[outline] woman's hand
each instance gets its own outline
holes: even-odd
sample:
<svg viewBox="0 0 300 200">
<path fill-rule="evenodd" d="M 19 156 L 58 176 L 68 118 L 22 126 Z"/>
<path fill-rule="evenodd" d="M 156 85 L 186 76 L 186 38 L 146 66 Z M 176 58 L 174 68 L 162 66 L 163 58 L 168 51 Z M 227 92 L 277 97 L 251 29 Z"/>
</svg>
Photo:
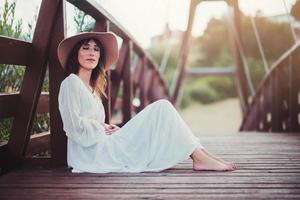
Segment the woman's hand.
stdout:
<svg viewBox="0 0 300 200">
<path fill-rule="evenodd" d="M 108 135 L 111 135 L 119 129 L 121 128 L 113 124 L 104 124 L 105 129 L 105 133 Z"/>
</svg>

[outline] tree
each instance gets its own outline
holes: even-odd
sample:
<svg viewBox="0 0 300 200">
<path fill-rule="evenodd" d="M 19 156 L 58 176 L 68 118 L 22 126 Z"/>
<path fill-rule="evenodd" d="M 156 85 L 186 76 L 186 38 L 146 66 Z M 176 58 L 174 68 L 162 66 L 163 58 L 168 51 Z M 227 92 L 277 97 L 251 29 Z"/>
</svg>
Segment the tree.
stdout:
<svg viewBox="0 0 300 200">
<path fill-rule="evenodd" d="M 230 65 L 232 61 L 228 41 L 228 32 L 225 25 L 223 21 L 214 18 L 209 21 L 206 29 L 203 34 L 203 35 L 199 37 L 194 39 L 192 43 L 192 48 L 196 51 L 190 53 L 195 56 L 195 54 L 198 55 L 198 58 L 193 60 L 195 61 L 190 65 L 195 66 L 214 66 L 218 61 L 218 65 L 223 63 L 223 66 Z M 226 62 L 223 58 L 227 57 Z"/>
<path fill-rule="evenodd" d="M 291 14 L 296 20 L 300 21 L 300 0 L 297 0 L 294 5 L 293 5 L 291 10 Z"/>
<path fill-rule="evenodd" d="M 190 67 L 213 66 L 219 66 L 224 67 L 233 65 L 233 61 L 228 41 L 229 37 L 227 27 L 222 19 L 211 19 L 208 24 L 207 27 L 202 36 L 193 39 L 189 57 L 194 57 L 190 63 Z M 266 59 L 269 66 L 283 54 L 286 50 L 290 48 L 293 43 L 292 34 L 289 27 L 289 24 L 276 21 L 262 16 L 258 14 L 253 18 L 256 24 L 263 48 Z M 200 79 L 188 81 L 188 86 L 184 98 L 189 98 L 206 103 L 207 103 L 229 97 L 235 96 L 235 88 L 232 80 L 218 77 L 205 77 Z M 265 75 L 262 59 L 254 33 L 250 18 L 249 16 L 241 15 L 241 36 L 242 46 L 249 69 L 252 81 L 256 89 Z"/>
<path fill-rule="evenodd" d="M 257 15 L 254 18 L 258 31 L 263 48 L 265 55 L 270 66 L 273 62 L 277 59 L 288 49 L 290 48 L 293 43 L 292 32 L 291 34 L 290 28 L 288 23 L 279 22 L 272 20 L 272 21 L 265 17 Z M 258 47 L 257 42 L 255 38 L 254 31 L 249 17 L 244 15 L 243 14 L 241 22 L 241 28 L 243 48 L 245 52 L 247 57 L 250 57 L 256 60 L 262 60 Z"/>
</svg>

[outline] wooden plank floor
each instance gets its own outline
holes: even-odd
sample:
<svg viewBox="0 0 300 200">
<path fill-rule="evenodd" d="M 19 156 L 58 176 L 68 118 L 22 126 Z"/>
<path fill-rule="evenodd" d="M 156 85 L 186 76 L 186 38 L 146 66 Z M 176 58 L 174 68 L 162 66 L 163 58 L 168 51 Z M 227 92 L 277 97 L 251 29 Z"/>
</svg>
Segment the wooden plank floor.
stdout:
<svg viewBox="0 0 300 200">
<path fill-rule="evenodd" d="M 190 159 L 172 168 L 159 173 L 133 173 L 85 174 L 72 174 L 66 169 L 22 169 L 11 172 L 0 177 L 0 199 L 300 199 L 300 134 L 240 133 L 233 134 L 220 134 L 200 135 L 201 142 L 209 150 L 227 160 L 235 162 L 238 166 L 238 170 L 231 172 L 210 172 L 192 171 Z"/>
</svg>

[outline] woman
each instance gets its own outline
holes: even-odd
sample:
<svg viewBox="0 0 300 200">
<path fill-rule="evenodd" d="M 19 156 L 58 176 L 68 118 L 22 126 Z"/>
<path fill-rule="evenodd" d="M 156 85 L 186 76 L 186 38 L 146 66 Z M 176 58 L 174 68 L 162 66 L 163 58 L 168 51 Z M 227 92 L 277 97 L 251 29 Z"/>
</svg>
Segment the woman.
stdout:
<svg viewBox="0 0 300 200">
<path fill-rule="evenodd" d="M 225 162 L 206 151 L 179 115 L 173 106 L 166 100 L 159 100 L 149 105 L 140 112 L 121 128 L 117 127 L 116 125 L 104 123 L 105 115 L 101 97 L 105 96 L 105 71 L 117 60 L 118 54 L 117 44 L 115 36 L 111 33 L 90 32 L 92 33 L 81 33 L 63 40 L 59 45 L 58 50 L 58 57 L 62 67 L 65 69 L 66 77 L 61 84 L 59 95 L 59 108 L 63 123 L 63 127 L 68 138 L 67 157 L 68 165 L 72 168 L 72 172 L 89 172 L 96 173 L 119 172 L 133 172 L 160 171 L 169 168 L 182 161 L 190 157 L 193 159 L 193 170 L 204 170 L 231 171 L 235 169 L 234 165 Z"/>
</svg>

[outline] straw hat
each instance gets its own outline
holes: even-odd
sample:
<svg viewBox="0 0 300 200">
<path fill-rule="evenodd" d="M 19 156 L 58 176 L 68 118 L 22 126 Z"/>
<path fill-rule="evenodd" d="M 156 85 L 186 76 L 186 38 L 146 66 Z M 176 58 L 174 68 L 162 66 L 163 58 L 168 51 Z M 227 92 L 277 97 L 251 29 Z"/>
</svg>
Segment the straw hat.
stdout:
<svg viewBox="0 0 300 200">
<path fill-rule="evenodd" d="M 97 39 L 102 45 L 104 49 L 105 53 L 105 61 L 104 65 L 105 69 L 109 69 L 110 66 L 114 63 L 115 63 L 118 57 L 118 52 L 117 41 L 115 35 L 111 33 L 107 32 L 83 32 L 76 35 L 67 38 L 61 41 L 59 45 L 58 46 L 57 52 L 59 61 L 62 67 L 64 68 L 66 67 L 66 63 L 69 55 L 72 50 L 77 43 L 84 39 L 93 38 Z"/>
</svg>

